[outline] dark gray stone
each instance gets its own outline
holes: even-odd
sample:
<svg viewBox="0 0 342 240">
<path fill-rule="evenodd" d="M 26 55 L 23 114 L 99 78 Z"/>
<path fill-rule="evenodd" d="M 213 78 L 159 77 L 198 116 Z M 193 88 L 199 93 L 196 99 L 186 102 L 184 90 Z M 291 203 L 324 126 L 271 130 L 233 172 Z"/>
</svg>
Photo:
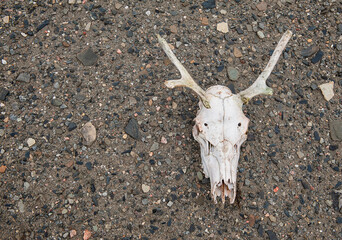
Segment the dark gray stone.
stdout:
<svg viewBox="0 0 342 240">
<path fill-rule="evenodd" d="M 72 122 L 70 122 L 68 126 L 68 130 L 71 131 L 77 128 L 77 127 L 76 123 Z"/>
<path fill-rule="evenodd" d="M 228 67 L 228 76 L 230 80 L 235 81 L 239 78 L 239 72 L 236 68 L 230 67 Z"/>
<path fill-rule="evenodd" d="M 134 119 L 130 119 L 124 130 L 125 130 L 126 133 L 134 139 L 138 140 L 140 139 L 140 135 L 138 122 Z"/>
<path fill-rule="evenodd" d="M 314 64 L 320 61 L 324 55 L 324 54 L 320 49 L 316 54 L 311 60 L 312 63 Z"/>
<path fill-rule="evenodd" d="M 276 235 L 273 231 L 269 230 L 267 230 L 266 233 L 267 233 L 270 240 L 278 240 L 277 236 Z"/>
<path fill-rule="evenodd" d="M 319 47 L 315 45 L 313 45 L 309 47 L 302 50 L 301 52 L 301 56 L 304 57 L 309 57 L 316 53 L 319 49 Z"/>
<path fill-rule="evenodd" d="M 211 9 L 216 8 L 216 1 L 214 0 L 208 0 L 202 3 L 202 7 L 205 9 Z"/>
<path fill-rule="evenodd" d="M 98 56 L 93 52 L 91 48 L 89 48 L 85 50 L 78 54 L 77 55 L 77 59 L 85 66 L 90 66 L 95 64 L 98 58 Z"/>
<path fill-rule="evenodd" d="M 0 90 L 0 100 L 3 101 L 7 98 L 6 97 L 9 93 L 10 92 L 6 89 L 1 87 Z"/>
<path fill-rule="evenodd" d="M 24 82 L 29 83 L 30 81 L 30 74 L 26 73 L 20 73 L 16 80 L 22 82 Z"/>
</svg>

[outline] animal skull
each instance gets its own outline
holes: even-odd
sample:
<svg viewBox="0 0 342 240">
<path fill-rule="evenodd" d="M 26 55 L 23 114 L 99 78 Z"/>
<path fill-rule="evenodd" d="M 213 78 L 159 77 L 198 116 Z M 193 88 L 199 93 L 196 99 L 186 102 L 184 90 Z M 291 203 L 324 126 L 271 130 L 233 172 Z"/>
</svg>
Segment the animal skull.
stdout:
<svg viewBox="0 0 342 240">
<path fill-rule="evenodd" d="M 244 114 L 242 110 L 243 103 L 247 103 L 253 97 L 260 94 L 267 94 L 271 95 L 273 92 L 271 88 L 267 87 L 266 82 L 281 54 L 292 35 L 292 32 L 288 30 L 281 38 L 266 67 L 254 83 L 247 89 L 237 94 L 233 94 L 228 87 L 217 85 L 211 87 L 205 91 L 199 87 L 173 53 L 165 40 L 158 35 L 158 40 L 162 48 L 171 61 L 181 73 L 181 79 L 177 80 L 170 80 L 165 82 L 167 87 L 172 88 L 179 86 L 189 87 L 200 97 L 199 110 L 195 119 L 195 124 L 193 128 L 193 135 L 196 141 L 200 143 L 202 164 L 205 175 L 210 178 L 211 186 L 211 193 L 215 203 L 218 196 L 222 197 L 222 202 L 225 203 L 225 197 L 229 198 L 231 204 L 234 203 L 236 195 L 236 182 L 238 161 L 240 156 L 240 148 L 242 144 L 247 138 L 246 132 L 248 128 L 249 120 Z"/>
</svg>

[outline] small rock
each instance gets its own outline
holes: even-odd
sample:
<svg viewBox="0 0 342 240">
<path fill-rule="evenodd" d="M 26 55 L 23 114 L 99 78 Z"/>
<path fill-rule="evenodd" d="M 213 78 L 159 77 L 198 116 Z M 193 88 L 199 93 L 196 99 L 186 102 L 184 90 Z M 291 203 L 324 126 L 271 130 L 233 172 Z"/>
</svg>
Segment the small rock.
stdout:
<svg viewBox="0 0 342 240">
<path fill-rule="evenodd" d="M 277 236 L 276 235 L 273 231 L 269 230 L 267 230 L 266 233 L 268 234 L 269 240 L 278 240 Z"/>
<path fill-rule="evenodd" d="M 71 230 L 70 233 L 70 238 L 71 238 L 77 235 L 77 234 L 76 230 Z"/>
<path fill-rule="evenodd" d="M 69 0 L 68 3 L 71 4 L 75 4 L 76 2 L 76 0 Z"/>
<path fill-rule="evenodd" d="M 265 36 L 263 32 L 261 31 L 257 31 L 257 34 L 260 39 L 266 38 L 265 37 Z"/>
<path fill-rule="evenodd" d="M 52 99 L 51 104 L 54 106 L 60 107 L 63 103 L 62 100 L 58 99 Z"/>
<path fill-rule="evenodd" d="M 1 60 L 1 61 L 3 65 L 6 65 L 7 63 L 8 62 L 4 59 Z"/>
<path fill-rule="evenodd" d="M 265 11 L 267 8 L 267 3 L 265 2 L 261 2 L 256 5 L 256 6 L 259 11 Z"/>
<path fill-rule="evenodd" d="M 237 58 L 241 58 L 243 56 L 242 53 L 238 48 L 234 47 L 233 52 L 234 56 Z"/>
<path fill-rule="evenodd" d="M 77 59 L 85 66 L 89 66 L 94 65 L 98 58 L 98 56 L 94 53 L 90 47 L 78 54 L 77 55 Z"/>
<path fill-rule="evenodd" d="M 65 214 L 69 211 L 67 209 L 63 209 L 62 212 L 62 214 Z"/>
<path fill-rule="evenodd" d="M 326 200 L 326 203 L 328 207 L 331 207 L 333 204 L 334 203 L 330 200 Z"/>
<path fill-rule="evenodd" d="M 90 239 L 91 235 L 92 235 L 90 231 L 86 229 L 85 231 L 84 229 L 84 233 L 83 240 L 87 240 Z"/>
<path fill-rule="evenodd" d="M 85 29 L 87 31 L 89 31 L 91 26 L 91 22 L 90 22 L 86 24 Z"/>
<path fill-rule="evenodd" d="M 175 34 L 177 34 L 177 26 L 175 25 L 171 25 L 170 27 L 170 31 Z"/>
<path fill-rule="evenodd" d="M 150 150 L 150 152 L 153 152 L 159 149 L 159 143 L 155 142 L 154 142 L 151 147 Z"/>
<path fill-rule="evenodd" d="M 269 216 L 269 217 L 271 221 L 272 222 L 276 222 L 276 218 L 272 215 Z"/>
<path fill-rule="evenodd" d="M 10 17 L 9 16 L 5 16 L 4 18 L 3 16 L 3 22 L 5 23 L 9 23 Z"/>
<path fill-rule="evenodd" d="M 134 118 L 130 119 L 124 130 L 125 130 L 126 133 L 134 139 L 138 140 L 139 138 L 140 140 L 140 135 L 138 122 L 134 119 L 132 119 Z"/>
<path fill-rule="evenodd" d="M 89 169 L 89 171 L 92 170 L 92 163 L 91 162 L 87 162 L 85 165 L 88 171 Z"/>
<path fill-rule="evenodd" d="M 116 10 L 118 10 L 124 5 L 120 4 L 122 3 L 116 2 L 114 6 L 115 6 Z"/>
<path fill-rule="evenodd" d="M 10 92 L 6 89 L 2 87 L 0 87 L 0 101 L 4 101 L 9 93 Z"/>
<path fill-rule="evenodd" d="M 208 0 L 202 3 L 203 10 L 204 9 L 211 9 L 216 8 L 216 1 L 214 0 Z"/>
<path fill-rule="evenodd" d="M 70 44 L 65 41 L 63 41 L 62 44 L 64 47 L 70 47 Z"/>
<path fill-rule="evenodd" d="M 68 126 L 68 131 L 71 131 L 77 128 L 77 127 L 76 123 L 72 122 L 70 122 Z"/>
<path fill-rule="evenodd" d="M 0 129 L 0 137 L 4 136 L 5 132 L 4 129 Z"/>
<path fill-rule="evenodd" d="M 201 24 L 204 26 L 208 26 L 209 25 L 209 21 L 208 18 L 204 17 L 201 19 Z"/>
<path fill-rule="evenodd" d="M 30 186 L 31 185 L 27 182 L 24 182 L 24 191 L 27 191 Z"/>
<path fill-rule="evenodd" d="M 236 68 L 230 67 L 228 67 L 228 76 L 230 80 L 235 81 L 239 78 L 239 72 Z"/>
<path fill-rule="evenodd" d="M 312 63 L 314 64 L 320 61 L 324 55 L 324 54 L 320 49 L 316 54 L 311 60 L 311 64 Z"/>
<path fill-rule="evenodd" d="M 81 133 L 86 142 L 85 141 L 85 145 L 90 146 L 96 139 L 96 129 L 92 124 L 91 122 L 87 122 L 81 129 Z"/>
<path fill-rule="evenodd" d="M 217 31 L 219 31 L 223 33 L 227 33 L 228 31 L 228 26 L 227 22 L 220 22 L 222 23 L 218 23 L 217 26 Z"/>
<path fill-rule="evenodd" d="M 143 205 L 147 205 L 149 201 L 147 200 L 149 199 L 144 198 L 146 199 L 142 199 L 142 203 Z"/>
<path fill-rule="evenodd" d="M 170 200 L 167 204 L 168 207 L 171 207 L 173 204 L 172 200 L 171 202 Z"/>
<path fill-rule="evenodd" d="M 163 135 L 161 138 L 161 143 L 166 144 L 167 144 L 167 140 Z"/>
<path fill-rule="evenodd" d="M 302 151 L 297 151 L 297 154 L 299 158 L 303 158 L 305 156 L 304 153 L 300 152 Z"/>
<path fill-rule="evenodd" d="M 337 141 L 342 141 L 342 120 L 337 120 L 333 121 L 330 121 L 330 135 L 332 139 L 332 140 Z"/>
<path fill-rule="evenodd" d="M 27 142 L 28 147 L 32 147 L 36 142 L 33 138 L 29 138 L 28 137 Z"/>
<path fill-rule="evenodd" d="M 150 186 L 143 184 L 142 185 L 142 190 L 145 194 L 146 193 L 150 191 Z"/>
<path fill-rule="evenodd" d="M 25 206 L 22 200 L 20 199 L 18 202 L 18 207 L 20 212 L 23 213 L 25 212 Z"/>
<path fill-rule="evenodd" d="M 0 173 L 4 173 L 6 171 L 7 167 L 5 165 L 1 165 L 3 166 L 0 166 Z"/>
<path fill-rule="evenodd" d="M 334 94 L 333 87 L 334 87 L 334 83 L 332 80 L 331 82 L 319 85 L 319 89 L 320 88 L 323 95 L 326 101 L 328 101 L 333 98 Z"/>
<path fill-rule="evenodd" d="M 309 47 L 302 50 L 301 52 L 301 56 L 304 57 L 309 57 L 316 53 L 319 49 L 320 48 L 316 45 L 313 45 Z"/>
<path fill-rule="evenodd" d="M 29 83 L 30 81 L 30 74 L 24 73 L 20 73 L 16 80 L 19 81 Z"/>
<path fill-rule="evenodd" d="M 37 27 L 36 31 L 38 32 L 44 28 L 45 26 L 49 25 L 50 20 L 49 22 L 49 20 L 45 20 Z"/>
<path fill-rule="evenodd" d="M 151 10 L 150 12 L 149 10 L 144 13 L 148 16 L 152 15 L 151 14 Z"/>
<path fill-rule="evenodd" d="M 201 182 L 203 179 L 203 175 L 199 170 L 197 173 L 197 177 Z"/>
</svg>

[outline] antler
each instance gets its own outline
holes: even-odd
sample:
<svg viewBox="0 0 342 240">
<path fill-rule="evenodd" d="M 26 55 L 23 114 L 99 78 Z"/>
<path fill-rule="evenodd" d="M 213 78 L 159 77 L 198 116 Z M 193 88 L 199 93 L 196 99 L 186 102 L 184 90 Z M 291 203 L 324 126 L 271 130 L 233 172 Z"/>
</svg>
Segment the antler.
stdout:
<svg viewBox="0 0 342 240">
<path fill-rule="evenodd" d="M 266 85 L 266 81 L 276 64 L 281 54 L 292 35 L 292 32 L 288 29 L 283 35 L 279 42 L 270 59 L 266 67 L 256 80 L 250 87 L 239 93 L 240 96 L 244 102 L 247 102 L 256 95 L 263 94 L 273 95 L 273 90 L 269 87 Z"/>
<path fill-rule="evenodd" d="M 175 80 L 169 80 L 165 82 L 165 84 L 168 88 L 172 88 L 180 86 L 181 87 L 183 86 L 192 89 L 200 98 L 203 104 L 206 108 L 210 108 L 210 105 L 208 100 L 205 94 L 205 92 L 193 79 L 188 72 L 176 57 L 170 48 L 167 42 L 158 34 L 157 35 L 158 41 L 166 54 L 171 61 L 177 68 L 181 74 L 181 79 Z"/>
</svg>

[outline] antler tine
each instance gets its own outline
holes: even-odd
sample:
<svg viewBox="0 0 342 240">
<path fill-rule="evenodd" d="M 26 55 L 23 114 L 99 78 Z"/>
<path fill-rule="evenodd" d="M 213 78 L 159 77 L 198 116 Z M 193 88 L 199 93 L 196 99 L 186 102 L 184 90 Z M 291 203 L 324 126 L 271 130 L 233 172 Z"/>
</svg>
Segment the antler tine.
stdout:
<svg viewBox="0 0 342 240">
<path fill-rule="evenodd" d="M 206 108 L 210 108 L 210 105 L 208 100 L 205 94 L 205 92 L 193 79 L 188 72 L 176 57 L 170 48 L 168 44 L 165 39 L 163 39 L 158 33 L 157 35 L 158 41 L 164 51 L 173 64 L 174 64 L 181 74 L 181 79 L 175 80 L 169 80 L 165 82 L 165 84 L 168 88 L 172 88 L 180 86 L 181 87 L 183 86 L 192 89 L 200 98 L 203 104 Z"/>
<path fill-rule="evenodd" d="M 247 102 L 252 98 L 257 95 L 262 94 L 272 95 L 273 94 L 273 90 L 269 87 L 266 85 L 266 81 L 276 64 L 281 54 L 288 42 L 292 35 L 292 32 L 288 29 L 283 35 L 279 42 L 270 59 L 267 65 L 263 71 L 259 76 L 255 82 L 248 88 L 241 92 L 239 94 L 244 102 Z"/>
</svg>

